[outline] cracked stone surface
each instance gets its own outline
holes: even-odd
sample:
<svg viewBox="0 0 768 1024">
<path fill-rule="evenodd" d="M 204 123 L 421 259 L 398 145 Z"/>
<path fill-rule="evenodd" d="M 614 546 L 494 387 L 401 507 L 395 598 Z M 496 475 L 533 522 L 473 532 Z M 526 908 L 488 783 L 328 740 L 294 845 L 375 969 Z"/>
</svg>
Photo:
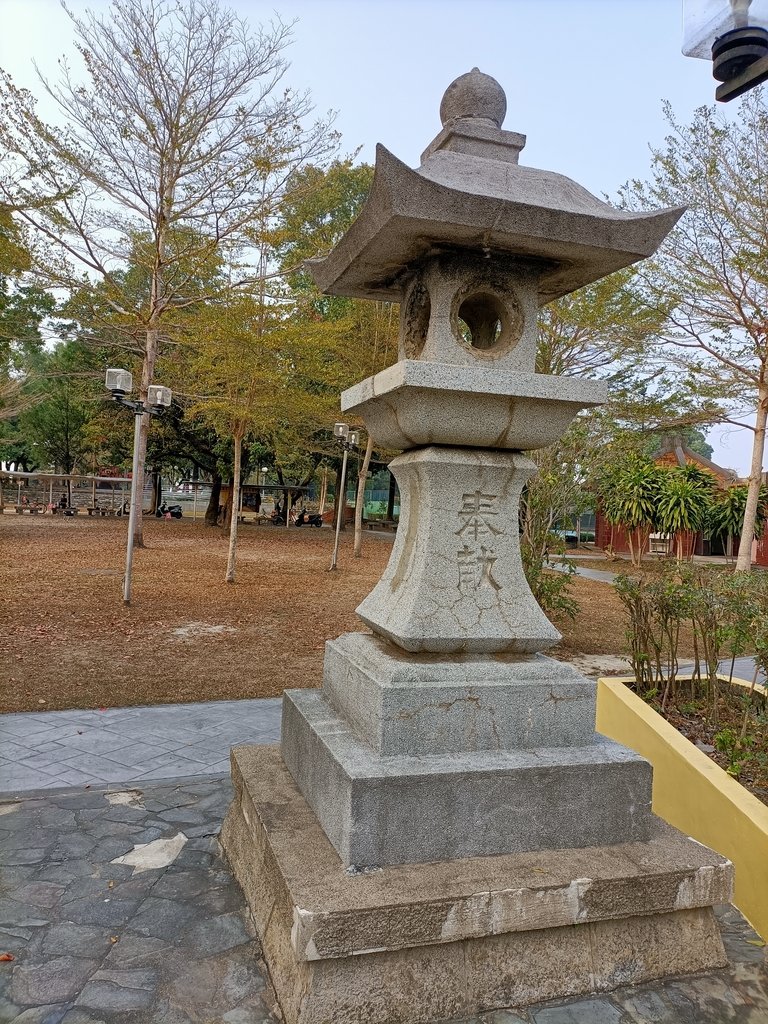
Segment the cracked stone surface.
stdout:
<svg viewBox="0 0 768 1024">
<path fill-rule="evenodd" d="M 124 793 L 67 789 L 36 793 L 0 804 L 0 949 L 15 958 L 0 964 L 0 1023 L 5 1024 L 86 1024 L 128 1022 L 160 1024 L 266 1023 L 276 1020 L 270 1013 L 270 989 L 259 968 L 260 948 L 239 890 L 219 853 L 216 837 L 231 793 L 228 778 L 162 782 Z M 111 862 L 149 839 L 171 840 L 190 823 L 186 841 L 169 863 L 151 868 Z"/>
<path fill-rule="evenodd" d="M 263 1024 L 279 1024 L 272 1010 L 272 991 L 261 964 L 261 953 L 240 892 L 218 850 L 216 836 L 232 793 L 228 777 L 151 784 L 118 801 L 105 791 L 58 790 L 0 804 L 0 951 L 12 954 L 15 960 L 0 963 L 0 1024 Z M 450 1024 L 693 1024 L 731 1022 L 763 1024 L 768 1021 L 768 969 L 763 945 L 733 907 L 720 907 L 717 913 L 730 964 L 725 970 L 525 1008 L 511 1008 Z M 169 839 L 178 833 L 178 813 L 202 821 L 171 865 L 137 873 L 129 865 L 111 864 L 106 840 L 113 836 L 124 845 L 142 842 L 149 830 Z"/>
<path fill-rule="evenodd" d="M 523 573 L 517 525 L 520 494 L 526 481 L 535 473 L 535 465 L 521 453 L 432 447 L 407 452 L 391 460 L 390 467 L 398 482 L 401 496 L 400 524 L 390 559 L 381 579 L 356 610 L 362 621 L 378 634 L 408 652 L 456 653 L 533 652 L 547 649 L 561 639 L 534 599 Z"/>
</svg>

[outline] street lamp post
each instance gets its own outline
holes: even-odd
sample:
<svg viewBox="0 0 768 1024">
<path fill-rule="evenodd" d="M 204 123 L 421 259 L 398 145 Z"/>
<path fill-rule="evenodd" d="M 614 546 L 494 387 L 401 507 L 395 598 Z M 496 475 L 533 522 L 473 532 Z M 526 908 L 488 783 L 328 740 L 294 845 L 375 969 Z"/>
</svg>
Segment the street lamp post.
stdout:
<svg viewBox="0 0 768 1024">
<path fill-rule="evenodd" d="M 351 430 L 347 423 L 334 423 L 334 437 L 343 448 L 343 455 L 338 500 L 334 547 L 329 571 L 335 571 L 337 567 L 337 562 L 341 525 L 346 503 L 346 474 L 349 451 L 356 448 L 359 440 L 359 431 Z"/>
<path fill-rule="evenodd" d="M 148 387 L 146 405 L 139 400 L 130 400 L 125 396 L 131 392 L 133 384 L 132 375 L 129 371 L 118 368 L 109 368 L 106 373 L 106 388 L 111 391 L 113 400 L 132 410 L 134 417 L 134 431 L 130 504 L 123 593 L 124 605 L 130 605 L 131 597 L 131 579 L 135 528 L 138 502 L 139 448 L 141 421 L 144 414 L 159 415 L 171 405 L 172 393 L 170 389 L 161 385 L 152 385 Z"/>
</svg>

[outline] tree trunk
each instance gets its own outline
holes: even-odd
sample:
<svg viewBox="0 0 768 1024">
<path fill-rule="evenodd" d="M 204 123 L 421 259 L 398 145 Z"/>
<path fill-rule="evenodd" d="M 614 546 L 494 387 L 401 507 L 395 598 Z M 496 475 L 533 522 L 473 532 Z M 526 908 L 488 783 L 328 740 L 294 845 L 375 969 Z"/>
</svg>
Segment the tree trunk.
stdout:
<svg viewBox="0 0 768 1024">
<path fill-rule="evenodd" d="M 362 464 L 358 477 L 355 510 L 354 547 L 354 557 L 360 557 L 362 545 L 362 523 L 365 499 L 365 490 L 370 460 L 373 448 L 373 439 L 369 434 Z"/>
<path fill-rule="evenodd" d="M 239 500 L 241 475 L 242 432 L 234 435 L 234 468 L 230 494 L 230 528 L 228 557 L 225 581 L 229 583 L 235 583 L 235 563 L 237 539 L 237 533 L 239 518 Z"/>
<path fill-rule="evenodd" d="M 218 525 L 218 512 L 221 492 L 222 478 L 220 474 L 214 472 L 212 483 L 210 496 L 205 515 L 205 525 L 215 527 Z"/>
<path fill-rule="evenodd" d="M 321 516 L 324 515 L 327 498 L 328 476 L 328 469 L 327 465 L 323 465 L 319 500 L 319 507 L 318 511 Z"/>
<path fill-rule="evenodd" d="M 153 493 L 152 502 L 150 508 L 150 512 L 155 513 L 162 503 L 162 478 L 161 473 L 156 470 L 152 473 L 153 479 Z"/>
<path fill-rule="evenodd" d="M 339 465 L 335 472 L 334 504 L 333 507 L 333 521 L 335 524 L 338 520 L 339 510 L 339 503 L 342 502 L 346 507 L 346 494 L 341 494 L 341 465 Z M 345 507 L 341 517 L 340 528 L 342 531 L 346 529 L 345 520 Z M 346 480 L 344 483 L 344 492 L 346 492 Z"/>
<path fill-rule="evenodd" d="M 147 444 L 151 417 L 148 412 L 142 415 L 139 438 L 139 451 L 137 481 L 138 508 L 135 520 L 134 544 L 144 548 L 143 535 L 143 501 Z M 139 400 L 146 403 L 149 386 L 153 383 L 155 362 L 158 354 L 160 332 L 158 323 L 154 322 L 146 331 L 146 342 L 142 367 Z M 151 287 L 152 293 L 151 299 L 153 307 L 156 303 L 160 285 L 159 274 L 153 275 Z"/>
<path fill-rule="evenodd" d="M 387 505 L 386 518 L 390 521 L 394 519 L 394 507 L 397 487 L 397 483 L 395 479 L 394 474 L 390 471 L 389 489 Z"/>
<path fill-rule="evenodd" d="M 233 505 L 234 479 L 234 471 L 229 480 L 229 497 L 225 508 L 224 519 L 222 525 L 224 529 L 229 529 L 231 524 Z"/>
<path fill-rule="evenodd" d="M 735 572 L 749 572 L 751 568 L 751 555 L 762 479 L 766 429 L 766 421 L 768 417 L 768 388 L 763 386 L 759 390 L 748 492 Z"/>
</svg>

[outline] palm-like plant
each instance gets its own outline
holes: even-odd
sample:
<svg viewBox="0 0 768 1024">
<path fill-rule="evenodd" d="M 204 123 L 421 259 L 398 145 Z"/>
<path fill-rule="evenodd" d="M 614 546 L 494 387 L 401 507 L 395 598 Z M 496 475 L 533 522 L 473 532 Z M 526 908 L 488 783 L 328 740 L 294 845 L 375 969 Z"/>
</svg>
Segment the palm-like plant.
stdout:
<svg viewBox="0 0 768 1024">
<path fill-rule="evenodd" d="M 627 531 L 632 563 L 639 566 L 649 533 L 656 524 L 656 513 L 663 472 L 650 460 L 640 455 L 633 454 L 628 459 L 613 466 L 600 483 L 600 491 L 606 518 L 612 523 L 624 527 Z"/>
<path fill-rule="evenodd" d="M 746 508 L 748 489 L 746 485 L 734 485 L 718 493 L 713 502 L 709 519 L 709 524 L 713 535 L 731 539 L 740 537 Z M 760 492 L 755 523 L 754 536 L 761 536 L 768 514 L 768 488 L 763 487 Z M 728 547 L 729 555 L 732 545 L 729 541 Z"/>
<path fill-rule="evenodd" d="M 696 532 L 704 528 L 709 518 L 713 501 L 714 480 L 711 474 L 694 465 L 689 464 L 682 467 L 663 471 L 660 482 L 656 511 L 656 523 L 661 531 L 674 535 L 678 562 L 682 560 L 683 546 L 686 533 Z"/>
</svg>

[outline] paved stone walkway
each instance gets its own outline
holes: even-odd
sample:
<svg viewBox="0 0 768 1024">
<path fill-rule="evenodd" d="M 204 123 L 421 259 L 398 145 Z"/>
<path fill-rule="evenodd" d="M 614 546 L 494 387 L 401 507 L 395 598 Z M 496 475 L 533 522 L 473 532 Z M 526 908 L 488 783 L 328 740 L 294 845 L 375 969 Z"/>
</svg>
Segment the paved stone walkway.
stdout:
<svg viewBox="0 0 768 1024">
<path fill-rule="evenodd" d="M 0 862 L 3 866 L 0 899 L 0 947 L 16 959 L 0 963 L 0 1021 L 22 1024 L 95 1024 L 99 1022 L 263 1024 L 271 1021 L 268 989 L 258 966 L 258 950 L 239 889 L 218 854 L 216 835 L 230 796 L 228 781 L 220 779 L 148 786 L 140 793 L 116 795 L 67 790 L 0 804 Z M 187 839 L 170 865 L 142 870 L 113 861 L 139 845 L 181 834 Z"/>
<path fill-rule="evenodd" d="M 229 748 L 240 743 L 270 743 L 278 741 L 280 730 L 281 698 L 110 709 L 102 712 L 83 710 L 0 715 L 0 792 L 16 792 L 74 786 L 97 786 L 193 776 L 229 773 Z"/>
<path fill-rule="evenodd" d="M 261 968 L 259 943 L 252 931 L 242 896 L 219 854 L 216 836 L 231 794 L 228 777 L 148 783 L 130 791 L 60 790 L 0 801 L 0 951 L 14 958 L 0 961 L 0 1024 L 277 1024 L 270 985 Z M 732 907 L 718 910 L 731 965 L 723 971 L 619 990 L 607 995 L 556 1001 L 521 1010 L 501 1010 L 455 1024 L 762 1024 L 768 1023 L 768 978 L 763 945 Z M 153 844 L 134 857 L 136 844 Z M 115 862 L 126 857 L 139 865 Z M 153 853 L 166 854 L 152 862 Z"/>
<path fill-rule="evenodd" d="M 606 570 L 598 570 L 573 562 L 573 570 L 576 575 L 589 579 L 609 583 L 613 583 L 619 573 Z M 557 562 L 552 562 L 548 567 L 554 570 L 564 572 L 570 571 L 567 565 Z"/>
<path fill-rule="evenodd" d="M 229 748 L 240 743 L 274 743 L 280 739 L 281 698 L 111 709 L 100 711 L 81 710 L 0 715 L 0 793 L 22 793 L 34 790 L 143 783 L 156 780 L 229 773 Z M 735 676 L 750 681 L 755 665 L 750 657 L 736 660 Z M 721 672 L 730 672 L 730 661 L 721 663 Z M 762 673 L 757 681 L 767 682 Z"/>
</svg>

